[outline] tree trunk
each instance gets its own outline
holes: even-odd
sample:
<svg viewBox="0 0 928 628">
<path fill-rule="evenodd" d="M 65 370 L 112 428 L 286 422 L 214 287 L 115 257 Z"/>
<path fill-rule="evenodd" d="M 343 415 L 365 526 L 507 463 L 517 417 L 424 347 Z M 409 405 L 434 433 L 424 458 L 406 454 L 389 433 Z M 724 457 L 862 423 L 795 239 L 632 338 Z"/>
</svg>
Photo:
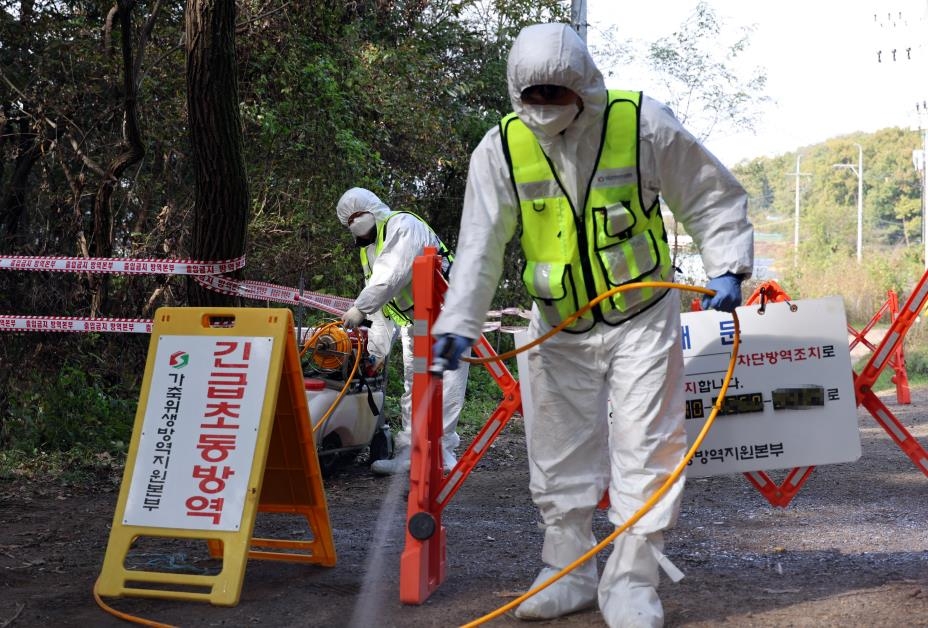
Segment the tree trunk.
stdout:
<svg viewBox="0 0 928 628">
<path fill-rule="evenodd" d="M 187 79 L 187 98 L 196 190 L 190 256 L 197 260 L 216 261 L 236 258 L 244 254 L 249 196 L 248 182 L 244 165 L 242 128 L 238 105 L 237 65 L 234 43 L 235 3 L 231 0 L 188 0 L 186 11 Z M 206 289 L 188 277 L 188 303 L 192 306 L 231 305 L 236 299 Z"/>
<path fill-rule="evenodd" d="M 20 119 L 15 122 L 9 122 L 3 126 L 3 136 L 0 143 L 10 137 L 18 146 L 13 152 L 16 156 L 10 176 L 0 196 L 0 250 L 12 251 L 22 238 L 20 232 L 20 222 L 27 209 L 26 203 L 30 183 L 29 178 L 40 152 L 36 134 L 30 128 L 26 119 Z M 0 166 L 0 175 L 4 174 Z M 8 115 L 2 116 L 8 120 Z M 0 176 L 0 182 L 4 177 Z"/>
<path fill-rule="evenodd" d="M 114 229 L 114 219 L 112 211 L 112 195 L 124 172 L 143 158 L 145 153 L 140 127 L 138 111 L 138 89 L 136 64 L 133 59 L 133 39 L 132 12 L 135 6 L 135 0 L 118 0 L 115 10 L 118 15 L 121 30 L 124 102 L 124 121 L 123 128 L 125 148 L 108 166 L 95 195 L 93 213 L 93 254 L 98 257 L 110 257 L 113 251 Z M 91 315 L 95 316 L 107 310 L 109 280 L 106 275 L 91 275 L 92 300 Z M 139 45 L 144 48 L 144 41 Z"/>
</svg>

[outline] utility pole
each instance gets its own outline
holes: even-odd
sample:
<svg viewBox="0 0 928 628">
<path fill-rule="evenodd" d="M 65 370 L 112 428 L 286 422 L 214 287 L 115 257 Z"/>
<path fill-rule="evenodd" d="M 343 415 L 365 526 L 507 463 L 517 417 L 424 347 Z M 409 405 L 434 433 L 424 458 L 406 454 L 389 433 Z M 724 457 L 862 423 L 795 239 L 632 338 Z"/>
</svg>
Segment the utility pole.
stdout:
<svg viewBox="0 0 928 628">
<path fill-rule="evenodd" d="M 585 42 L 587 41 L 587 0 L 571 0 L 571 22 L 572 26 L 577 32 L 582 40 Z"/>
<path fill-rule="evenodd" d="M 862 148 L 860 144 L 854 143 L 858 150 L 858 167 L 851 164 L 835 164 L 832 168 L 838 168 L 849 169 L 856 174 L 858 181 L 857 208 L 857 261 L 859 265 L 862 260 L 862 232 L 863 210 L 863 171 Z"/>
<path fill-rule="evenodd" d="M 808 173 L 802 173 L 800 170 L 801 154 L 797 153 L 795 173 L 788 173 L 787 176 L 795 176 L 795 206 L 794 229 L 794 243 L 793 262 L 795 268 L 798 264 L 799 228 L 800 206 L 800 176 L 812 176 Z"/>
<path fill-rule="evenodd" d="M 928 125 L 922 129 L 923 139 L 923 147 L 920 156 L 913 154 L 913 159 L 916 169 L 921 171 L 922 181 L 922 204 L 924 259 L 925 268 L 928 272 Z M 913 151 L 917 153 L 920 151 Z"/>
</svg>

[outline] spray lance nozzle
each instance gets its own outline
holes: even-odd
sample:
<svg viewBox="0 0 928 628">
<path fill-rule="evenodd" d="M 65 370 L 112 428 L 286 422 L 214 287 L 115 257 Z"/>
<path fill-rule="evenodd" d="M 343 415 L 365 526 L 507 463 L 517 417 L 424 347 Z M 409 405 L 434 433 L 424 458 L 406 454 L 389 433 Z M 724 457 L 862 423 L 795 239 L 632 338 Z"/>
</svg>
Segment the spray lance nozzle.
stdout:
<svg viewBox="0 0 928 628">
<path fill-rule="evenodd" d="M 447 336 L 442 336 L 435 344 L 432 362 L 428 370 L 430 374 L 441 376 L 448 368 L 449 362 L 454 359 L 455 346 L 453 342 L 447 342 Z"/>
</svg>

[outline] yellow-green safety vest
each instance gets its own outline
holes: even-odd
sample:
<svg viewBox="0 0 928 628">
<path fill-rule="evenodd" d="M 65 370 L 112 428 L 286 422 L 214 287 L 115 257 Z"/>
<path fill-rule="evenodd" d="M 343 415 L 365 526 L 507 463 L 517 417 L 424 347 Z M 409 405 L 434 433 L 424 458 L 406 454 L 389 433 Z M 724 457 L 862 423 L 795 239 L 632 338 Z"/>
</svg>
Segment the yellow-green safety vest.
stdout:
<svg viewBox="0 0 928 628">
<path fill-rule="evenodd" d="M 385 316 L 402 326 L 411 324 L 414 304 L 411 283 L 399 291 L 382 309 Z M 407 214 L 411 215 L 421 222 L 431 231 L 431 227 L 422 218 L 411 212 L 396 211 L 391 213 L 382 221 L 377 221 L 376 230 L 375 250 L 378 256 L 383 249 L 386 226 L 390 219 L 400 214 Z M 448 260 L 447 266 L 443 265 L 442 273 L 447 278 L 453 258 L 451 252 L 439 238 L 438 254 Z M 360 257 L 366 280 L 370 278 L 372 271 L 367 254 L 367 247 L 360 247 Z"/>
<path fill-rule="evenodd" d="M 641 92 L 609 90 L 602 142 L 581 215 L 576 213 L 552 165 L 532 132 L 512 112 L 500 122 L 503 146 L 520 206 L 522 227 L 521 244 L 525 260 L 522 276 L 525 285 L 547 324 L 554 326 L 608 289 L 631 282 L 667 280 L 672 272 L 670 252 L 658 199 L 644 209 L 639 187 L 638 147 Z M 654 303 L 668 291 L 663 288 L 645 288 L 620 292 L 602 301 L 566 329 L 575 332 L 587 331 L 598 321 L 611 325 L 620 324 Z"/>
</svg>

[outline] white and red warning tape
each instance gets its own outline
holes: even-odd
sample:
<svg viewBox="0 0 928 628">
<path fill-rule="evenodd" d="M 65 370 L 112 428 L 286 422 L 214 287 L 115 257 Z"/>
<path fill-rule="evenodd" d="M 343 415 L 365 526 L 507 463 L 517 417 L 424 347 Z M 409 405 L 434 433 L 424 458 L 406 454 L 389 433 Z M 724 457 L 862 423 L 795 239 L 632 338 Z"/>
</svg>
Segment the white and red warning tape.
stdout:
<svg viewBox="0 0 928 628">
<path fill-rule="evenodd" d="M 510 307 L 499 310 L 491 310 L 486 315 L 488 319 L 502 319 L 502 316 L 515 316 L 529 321 L 531 317 L 531 312 L 522 308 L 514 307 Z M 501 321 L 487 320 L 484 324 L 482 330 L 484 333 L 493 331 L 497 331 L 507 333 L 515 333 L 525 330 L 525 325 L 503 325 Z"/>
<path fill-rule="evenodd" d="M 218 275 L 244 268 L 245 256 L 232 260 L 206 262 L 184 259 L 147 259 L 11 256 L 0 256 L 0 270 L 63 272 L 85 272 L 95 274 L 156 274 L 189 275 L 202 285 L 218 292 L 253 299 L 313 307 L 338 316 L 351 307 L 353 299 L 300 290 L 263 282 L 232 279 Z M 150 333 L 153 321 L 141 319 L 128 319 L 0 315 L 0 331 L 111 332 Z"/>
<path fill-rule="evenodd" d="M 297 289 L 259 281 L 231 279 L 220 275 L 243 268 L 245 264 L 245 256 L 232 260 L 204 262 L 186 259 L 148 259 L 10 256 L 0 255 L 0 270 L 62 272 L 84 272 L 94 274 L 163 274 L 192 276 L 201 285 L 220 293 L 252 299 L 288 304 L 309 306 L 339 317 L 354 304 L 352 299 Z M 151 333 L 152 321 L 143 319 L 0 315 L 0 331 L 93 332 Z M 488 312 L 488 319 L 500 318 L 504 315 L 529 319 L 529 312 L 519 308 L 508 308 L 501 310 Z M 486 321 L 482 331 L 501 331 L 511 333 L 521 330 L 520 326 L 504 325 L 496 321 Z"/>
<path fill-rule="evenodd" d="M 213 262 L 204 262 L 182 259 L 133 259 L 111 258 L 55 257 L 21 256 L 0 256 L 0 269 L 28 271 L 75 272 L 126 274 L 212 275 L 230 272 L 245 267 L 245 256 L 232 260 Z"/>
<path fill-rule="evenodd" d="M 351 307 L 354 301 L 347 298 L 300 290 L 269 283 L 249 280 L 234 280 L 214 275 L 194 277 L 197 282 L 215 291 L 231 295 L 261 300 L 297 305 L 306 305 L 339 316 Z"/>
<path fill-rule="evenodd" d="M 115 318 L 97 319 L 74 317 L 29 316 L 8 316 L 0 315 L 0 331 L 35 331 L 58 332 L 108 332 L 131 333 L 150 333 L 152 328 L 152 321 L 143 319 L 129 319 Z"/>
</svg>

